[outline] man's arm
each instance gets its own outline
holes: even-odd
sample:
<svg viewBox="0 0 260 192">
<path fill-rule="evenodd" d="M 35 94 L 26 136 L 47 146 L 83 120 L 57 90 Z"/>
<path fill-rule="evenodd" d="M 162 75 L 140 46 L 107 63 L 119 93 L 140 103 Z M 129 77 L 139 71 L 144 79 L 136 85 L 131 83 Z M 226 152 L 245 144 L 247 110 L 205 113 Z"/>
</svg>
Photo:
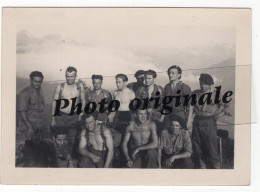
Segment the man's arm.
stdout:
<svg viewBox="0 0 260 192">
<path fill-rule="evenodd" d="M 23 92 L 23 93 L 20 94 L 19 97 L 17 109 L 18 113 L 19 114 L 27 129 L 28 135 L 30 137 L 31 137 L 34 131 L 32 126 L 28 118 L 26 111 L 27 111 L 27 107 L 29 102 L 29 99 L 28 94 L 27 94 Z"/>
<path fill-rule="evenodd" d="M 139 147 L 138 146 L 137 150 L 141 151 L 139 150 L 144 150 L 153 148 L 157 148 L 158 146 L 158 137 L 156 129 L 156 124 L 153 122 L 150 123 L 151 129 L 150 127 L 151 137 L 151 141 L 146 144 Z"/>
<path fill-rule="evenodd" d="M 28 119 L 28 117 L 26 113 L 26 111 L 19 111 L 19 115 L 20 115 L 22 120 L 25 124 L 27 129 L 28 135 L 28 137 L 31 137 L 32 136 L 34 131 L 32 126 Z"/>
<path fill-rule="evenodd" d="M 190 132 L 192 129 L 192 122 L 193 116 L 194 106 L 191 106 L 190 104 L 189 108 L 189 112 L 187 122 L 187 128 Z"/>
<path fill-rule="evenodd" d="M 78 84 L 80 85 L 81 93 L 81 95 L 80 95 L 83 108 L 86 106 L 85 91 L 84 87 L 82 83 Z M 83 113 L 84 115 L 84 111 L 83 109 L 82 113 L 79 114 L 79 120 L 81 120 Z"/>
<path fill-rule="evenodd" d="M 115 119 L 116 112 L 110 112 L 108 116 L 109 120 L 109 122 L 114 122 L 114 117 Z M 113 98 L 112 99 L 114 100 L 117 92 L 116 90 L 113 94 Z"/>
<path fill-rule="evenodd" d="M 86 129 L 83 129 L 81 132 L 79 146 L 78 151 L 81 155 L 89 157 L 92 159 L 94 155 L 95 156 L 94 154 L 88 151 L 86 145 L 87 147 L 87 141 L 88 143 L 86 136 L 85 137 Z"/>
<path fill-rule="evenodd" d="M 107 128 L 104 129 L 104 134 L 106 141 L 106 147 L 108 151 L 106 159 L 104 166 L 104 168 L 109 168 L 109 166 L 113 157 L 114 150 L 113 139 L 111 133 L 111 131 Z"/>
<path fill-rule="evenodd" d="M 54 127 L 56 125 L 55 116 L 53 116 L 55 113 L 56 105 L 56 101 L 54 101 L 59 99 L 59 96 L 61 87 L 59 84 L 56 88 L 54 96 L 52 103 L 52 117 L 51 126 Z"/>
<path fill-rule="evenodd" d="M 126 129 L 126 131 L 122 144 L 122 149 L 126 159 L 128 162 L 130 159 L 130 155 L 129 157 L 128 149 L 127 145 L 130 139 L 131 134 L 130 132 L 132 125 L 131 123 Z"/>
</svg>

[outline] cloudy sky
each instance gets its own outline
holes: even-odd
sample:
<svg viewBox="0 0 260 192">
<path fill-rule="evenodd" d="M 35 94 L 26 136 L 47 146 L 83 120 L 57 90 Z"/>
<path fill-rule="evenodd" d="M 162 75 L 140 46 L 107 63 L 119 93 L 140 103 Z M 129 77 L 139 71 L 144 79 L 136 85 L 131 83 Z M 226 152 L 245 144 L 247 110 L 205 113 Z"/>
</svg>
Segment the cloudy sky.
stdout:
<svg viewBox="0 0 260 192">
<path fill-rule="evenodd" d="M 206 68 L 224 61 L 235 58 L 235 29 L 231 26 L 222 25 L 202 24 L 183 22 L 173 12 L 165 11 L 152 12 L 141 10 L 117 9 L 112 11 L 103 9 L 80 9 L 76 11 L 62 11 L 58 9 L 51 11 L 38 13 L 37 8 L 19 18 L 19 24 L 17 30 L 17 76 L 27 78 L 29 73 L 34 70 L 43 71 L 46 81 L 64 80 L 64 72 L 67 66 L 75 66 L 79 71 L 78 76 L 81 78 L 88 78 L 93 74 L 101 74 L 105 76 L 114 76 L 118 73 L 133 74 L 139 69 L 152 69 L 159 72 L 165 72 L 169 66 L 176 64 L 181 66 L 185 71 L 183 76 L 183 80 L 189 81 L 199 76 L 192 69 Z M 167 75 L 162 73 L 161 80 L 167 81 Z M 234 63 L 230 63 L 226 62 L 226 65 L 233 65 Z M 130 80 L 134 79 L 130 74 Z M 110 78 L 112 83 L 113 78 Z"/>
</svg>

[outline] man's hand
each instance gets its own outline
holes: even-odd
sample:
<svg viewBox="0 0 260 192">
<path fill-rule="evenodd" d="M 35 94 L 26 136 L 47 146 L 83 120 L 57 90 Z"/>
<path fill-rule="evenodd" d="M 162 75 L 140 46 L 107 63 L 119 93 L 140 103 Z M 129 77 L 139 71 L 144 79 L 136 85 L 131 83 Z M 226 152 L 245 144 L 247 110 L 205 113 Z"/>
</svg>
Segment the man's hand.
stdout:
<svg viewBox="0 0 260 192">
<path fill-rule="evenodd" d="M 27 136 L 30 140 L 32 138 L 34 131 L 34 129 L 30 126 L 28 126 L 27 131 Z"/>
<path fill-rule="evenodd" d="M 132 156 L 133 161 L 134 159 L 135 161 L 136 155 L 139 151 L 139 149 L 137 147 L 132 153 L 131 158 Z"/>
<path fill-rule="evenodd" d="M 54 118 L 52 118 L 51 125 L 51 127 L 55 127 L 56 126 L 56 122 Z"/>
<path fill-rule="evenodd" d="M 86 85 L 88 84 L 84 81 L 80 79 L 78 81 L 79 84 L 82 84 L 85 90 L 90 90 L 90 87 Z"/>
<path fill-rule="evenodd" d="M 153 113 L 155 111 L 151 108 L 148 108 L 147 111 L 149 113 Z"/>
<path fill-rule="evenodd" d="M 187 129 L 190 130 L 192 130 L 192 120 L 188 120 L 186 126 L 187 124 Z"/>
<path fill-rule="evenodd" d="M 170 168 L 175 159 L 175 157 L 173 156 L 169 158 L 165 161 L 166 166 Z"/>
<path fill-rule="evenodd" d="M 127 161 L 126 166 L 130 168 L 131 166 L 132 168 L 133 163 L 134 162 L 130 159 L 128 160 Z"/>
<path fill-rule="evenodd" d="M 31 124 L 29 123 L 28 122 L 26 128 L 27 126 L 27 138 L 31 139 L 33 135 L 34 131 L 34 130 Z"/>
<path fill-rule="evenodd" d="M 92 153 L 91 158 L 94 163 L 98 163 L 101 159 L 101 157 L 97 155 L 93 154 Z"/>
</svg>

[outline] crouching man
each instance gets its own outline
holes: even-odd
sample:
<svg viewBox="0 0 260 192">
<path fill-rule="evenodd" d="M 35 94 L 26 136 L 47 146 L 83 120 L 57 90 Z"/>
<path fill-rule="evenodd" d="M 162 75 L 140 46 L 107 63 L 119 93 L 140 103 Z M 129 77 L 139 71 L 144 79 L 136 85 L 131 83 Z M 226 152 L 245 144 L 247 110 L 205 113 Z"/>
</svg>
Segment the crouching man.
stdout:
<svg viewBox="0 0 260 192">
<path fill-rule="evenodd" d="M 113 157 L 113 152 L 114 150 L 113 145 L 113 141 L 111 133 L 111 131 L 104 125 L 97 124 L 97 116 L 96 112 L 91 114 L 84 114 L 82 118 L 83 124 L 81 133 L 80 138 L 79 147 L 78 151 L 81 156 L 79 160 L 78 165 L 79 167 L 90 168 L 106 168 L 110 167 L 111 161 Z"/>
<path fill-rule="evenodd" d="M 158 157 L 158 153 L 157 149 L 158 145 L 158 138 L 156 129 L 156 125 L 153 121 L 147 120 L 147 110 L 137 110 L 136 117 L 135 121 L 130 122 L 130 125 L 126 129 L 126 133 L 122 144 L 123 150 L 126 160 L 126 166 L 130 168 L 157 168 L 158 166 L 157 161 Z"/>
</svg>

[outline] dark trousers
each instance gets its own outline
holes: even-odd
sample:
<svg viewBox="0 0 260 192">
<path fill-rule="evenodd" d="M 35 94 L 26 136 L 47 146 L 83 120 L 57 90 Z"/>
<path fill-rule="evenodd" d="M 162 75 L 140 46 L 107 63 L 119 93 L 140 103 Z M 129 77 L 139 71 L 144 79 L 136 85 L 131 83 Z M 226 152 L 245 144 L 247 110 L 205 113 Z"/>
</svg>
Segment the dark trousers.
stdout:
<svg viewBox="0 0 260 192">
<path fill-rule="evenodd" d="M 187 157 L 189 158 L 183 158 L 174 160 L 174 161 L 171 166 L 172 169 L 192 169 L 193 167 L 193 165 L 191 157 Z M 170 167 L 168 167 L 166 166 L 165 161 L 167 158 L 166 156 L 166 158 L 162 160 L 162 168 L 166 169 Z"/>
<path fill-rule="evenodd" d="M 216 121 L 213 116 L 200 116 L 196 115 L 193 122 L 192 138 L 193 150 L 193 154 L 194 168 L 202 168 L 202 166 L 203 162 L 206 166 L 206 168 L 213 169 L 215 169 L 220 168 L 219 155 L 217 149 L 217 128 Z"/>
<path fill-rule="evenodd" d="M 91 149 L 90 151 L 89 149 L 90 152 L 95 154 L 96 155 L 101 157 L 100 161 L 96 163 L 94 163 L 92 159 L 88 157 L 84 156 L 82 156 L 79 158 L 78 167 L 83 168 L 103 168 L 106 160 L 106 153 L 107 155 L 106 151 L 100 151 Z M 109 167 L 111 167 L 111 162 L 110 165 Z"/>
<path fill-rule="evenodd" d="M 148 150 L 143 150 L 137 153 L 136 158 L 133 162 L 133 164 L 131 168 L 158 168 L 158 150 L 156 149 L 146 149 Z"/>
<path fill-rule="evenodd" d="M 61 112 L 60 111 L 61 116 L 57 116 L 55 117 L 56 121 L 56 126 L 59 127 L 63 127 L 67 128 L 68 132 L 67 134 L 68 138 L 69 148 L 69 152 L 72 156 L 73 158 L 76 157 L 77 153 L 78 135 L 79 127 L 78 116 L 77 114 L 71 115 L 71 116 L 65 113 Z"/>
</svg>

